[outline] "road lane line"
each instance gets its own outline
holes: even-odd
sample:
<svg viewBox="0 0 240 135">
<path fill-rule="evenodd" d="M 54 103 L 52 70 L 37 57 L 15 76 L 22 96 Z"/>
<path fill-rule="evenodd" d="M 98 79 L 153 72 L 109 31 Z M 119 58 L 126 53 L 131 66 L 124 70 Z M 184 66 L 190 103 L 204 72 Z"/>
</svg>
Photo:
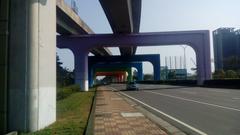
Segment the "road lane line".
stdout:
<svg viewBox="0 0 240 135">
<path fill-rule="evenodd" d="M 188 94 L 195 95 L 197 94 L 197 92 L 187 91 L 180 91 L 180 93 Z"/>
<path fill-rule="evenodd" d="M 192 102 L 206 105 L 211 106 L 217 107 L 220 108 L 229 110 L 236 111 L 240 112 L 240 110 L 235 108 L 227 107 L 219 105 L 209 103 L 193 100 L 184 98 L 170 95 L 166 94 L 159 93 L 150 91 L 145 91 L 143 92 L 151 93 L 159 95 L 173 98 L 182 100 Z"/>
<path fill-rule="evenodd" d="M 126 96 L 127 97 L 141 104 L 142 104 L 147 107 L 150 108 L 155 111 L 168 118 L 168 119 L 172 119 L 171 120 L 176 122 L 190 129 L 200 135 L 208 135 L 202 131 L 199 130 L 189 125 L 188 124 L 181 121 L 161 111 L 141 101 L 137 99 L 122 92 L 120 92 L 121 94 Z"/>
<path fill-rule="evenodd" d="M 240 100 L 240 98 L 238 97 L 234 97 L 231 99 L 236 100 Z"/>
<path fill-rule="evenodd" d="M 212 92 L 225 93 L 230 93 L 228 91 L 220 90 L 219 90 L 210 89 L 206 91 Z"/>
</svg>

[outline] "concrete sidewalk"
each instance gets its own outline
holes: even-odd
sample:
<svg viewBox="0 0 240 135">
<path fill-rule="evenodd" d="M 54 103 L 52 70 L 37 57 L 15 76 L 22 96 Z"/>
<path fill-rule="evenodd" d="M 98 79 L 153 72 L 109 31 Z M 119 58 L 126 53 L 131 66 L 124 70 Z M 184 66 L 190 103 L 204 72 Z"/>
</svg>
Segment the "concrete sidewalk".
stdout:
<svg viewBox="0 0 240 135">
<path fill-rule="evenodd" d="M 95 114 L 94 123 L 94 134 L 97 135 L 168 135 L 155 124 L 147 118 L 140 112 L 123 99 L 121 96 L 119 96 L 117 92 L 112 92 L 109 88 L 105 87 L 99 87 L 97 91 L 96 102 Z"/>
</svg>

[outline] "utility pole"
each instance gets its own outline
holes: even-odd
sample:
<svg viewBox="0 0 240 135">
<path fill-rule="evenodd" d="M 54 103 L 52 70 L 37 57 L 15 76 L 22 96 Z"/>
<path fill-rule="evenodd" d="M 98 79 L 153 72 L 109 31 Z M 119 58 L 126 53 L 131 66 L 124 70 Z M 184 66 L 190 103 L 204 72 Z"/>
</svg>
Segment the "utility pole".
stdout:
<svg viewBox="0 0 240 135">
<path fill-rule="evenodd" d="M 182 69 L 182 56 L 180 56 L 180 69 Z"/>
<path fill-rule="evenodd" d="M 165 56 L 165 66 L 168 67 L 167 58 L 167 56 Z"/>
<path fill-rule="evenodd" d="M 184 69 L 186 69 L 186 51 L 187 45 L 179 45 L 183 48 L 184 54 Z"/>
<path fill-rule="evenodd" d="M 172 69 L 172 60 L 170 55 L 170 69 Z"/>
<path fill-rule="evenodd" d="M 78 14 L 78 5 L 77 7 L 78 3 L 76 0 L 71 0 L 71 7 L 76 14 Z"/>
<path fill-rule="evenodd" d="M 175 69 L 177 69 L 177 56 L 174 56 L 175 60 Z"/>
</svg>

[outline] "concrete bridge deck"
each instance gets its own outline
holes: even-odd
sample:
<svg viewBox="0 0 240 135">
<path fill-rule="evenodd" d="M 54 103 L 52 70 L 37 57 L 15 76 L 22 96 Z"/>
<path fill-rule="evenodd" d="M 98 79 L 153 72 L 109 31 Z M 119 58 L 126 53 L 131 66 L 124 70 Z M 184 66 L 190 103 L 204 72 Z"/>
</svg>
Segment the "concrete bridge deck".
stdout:
<svg viewBox="0 0 240 135">
<path fill-rule="evenodd" d="M 121 0 L 117 1 L 109 0 L 99 0 L 107 17 L 111 27 L 114 33 L 119 34 L 121 33 L 122 34 L 138 33 L 139 31 L 140 26 L 141 8 L 141 0 Z M 134 55 L 137 47 L 120 47 L 120 51 L 121 55 Z"/>
<path fill-rule="evenodd" d="M 94 34 L 94 33 L 88 25 L 72 10 L 64 1 L 65 0 L 58 0 L 56 1 L 57 11 L 57 32 L 62 35 L 71 35 L 88 34 Z M 99 55 L 103 56 L 104 55 L 112 55 L 112 54 L 108 48 L 104 48 L 95 48 L 91 50 L 92 53 L 99 56 Z"/>
</svg>

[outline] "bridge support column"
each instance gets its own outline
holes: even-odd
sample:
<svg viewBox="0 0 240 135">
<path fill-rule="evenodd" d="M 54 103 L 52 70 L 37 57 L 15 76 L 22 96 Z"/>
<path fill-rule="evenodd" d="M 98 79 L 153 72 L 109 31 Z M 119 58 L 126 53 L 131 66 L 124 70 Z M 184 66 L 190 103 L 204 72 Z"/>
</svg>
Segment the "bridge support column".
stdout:
<svg viewBox="0 0 240 135">
<path fill-rule="evenodd" d="M 203 85 L 205 80 L 207 80 L 211 79 L 211 68 L 210 51 L 210 45 L 209 46 L 199 47 L 204 45 L 200 44 L 198 46 L 194 48 L 195 52 L 196 52 L 197 68 L 197 84 L 199 85 Z M 208 44 L 210 43 L 206 42 L 207 41 L 209 40 L 209 36 L 205 36 L 206 40 L 205 41 L 206 43 L 204 44 Z M 204 43 L 204 40 L 203 42 Z"/>
<path fill-rule="evenodd" d="M 94 79 L 95 75 L 93 70 L 91 68 L 88 75 L 89 81 L 89 86 L 92 87 L 94 83 Z"/>
<path fill-rule="evenodd" d="M 11 0 L 10 5 L 10 24 L 9 51 L 8 94 L 8 131 L 35 131 L 43 128 L 54 122 L 56 119 L 56 0 L 26 0 L 28 1 Z"/>
<path fill-rule="evenodd" d="M 132 81 L 132 72 L 131 68 L 128 68 L 127 70 L 128 74 L 127 79 L 128 82 Z"/>
<path fill-rule="evenodd" d="M 95 75 L 94 73 L 96 69 L 99 71 L 107 71 L 118 70 L 122 71 L 123 70 L 128 71 L 126 70 L 130 67 L 135 67 L 139 72 L 138 71 L 138 76 L 140 76 L 140 78 L 143 78 L 142 63 L 116 63 L 112 62 L 114 63 L 101 64 L 103 63 L 99 64 L 100 63 L 94 64 L 90 64 L 89 67 L 89 77 L 88 75 L 89 79 L 89 85 L 92 87 L 94 83 L 94 79 L 92 79 L 96 76 Z M 121 81 L 125 81 L 123 76 L 122 77 Z M 130 72 L 129 70 L 128 72 Z"/>
<path fill-rule="evenodd" d="M 143 81 L 143 71 L 142 64 L 139 64 L 141 65 L 137 68 L 138 72 L 138 76 L 137 74 L 138 81 Z"/>
<path fill-rule="evenodd" d="M 123 80 L 124 80 L 125 83 L 127 80 L 127 72 L 125 72 Z"/>
<path fill-rule="evenodd" d="M 73 50 L 75 59 L 75 67 L 74 71 L 75 75 L 75 84 L 79 84 L 81 89 L 81 90 L 86 91 L 90 90 L 89 89 L 88 82 L 88 51 L 79 51 Z"/>
<path fill-rule="evenodd" d="M 156 57 L 156 59 L 155 57 L 152 63 L 153 65 L 154 75 L 154 79 L 155 81 L 159 81 L 160 79 L 160 73 L 161 69 L 160 62 L 160 57 Z"/>
<path fill-rule="evenodd" d="M 139 72 L 138 70 L 138 81 L 143 81 L 143 72 Z"/>
<path fill-rule="evenodd" d="M 7 84 L 8 76 L 7 78 L 8 68 L 8 39 L 9 33 L 8 35 L 9 27 L 8 29 L 9 21 L 9 1 L 3 0 L 1 1 L 0 2 L 0 43 L 0 134 L 4 134 L 6 133 L 7 125 Z"/>
<path fill-rule="evenodd" d="M 156 81 L 160 80 L 160 66 L 156 66 L 156 68 L 154 65 L 154 80 Z"/>
<path fill-rule="evenodd" d="M 121 75 L 121 82 L 125 81 L 124 80 L 124 75 L 125 74 Z"/>
<path fill-rule="evenodd" d="M 116 75 L 117 81 L 118 84 L 120 81 L 120 76 L 118 75 Z"/>
</svg>

